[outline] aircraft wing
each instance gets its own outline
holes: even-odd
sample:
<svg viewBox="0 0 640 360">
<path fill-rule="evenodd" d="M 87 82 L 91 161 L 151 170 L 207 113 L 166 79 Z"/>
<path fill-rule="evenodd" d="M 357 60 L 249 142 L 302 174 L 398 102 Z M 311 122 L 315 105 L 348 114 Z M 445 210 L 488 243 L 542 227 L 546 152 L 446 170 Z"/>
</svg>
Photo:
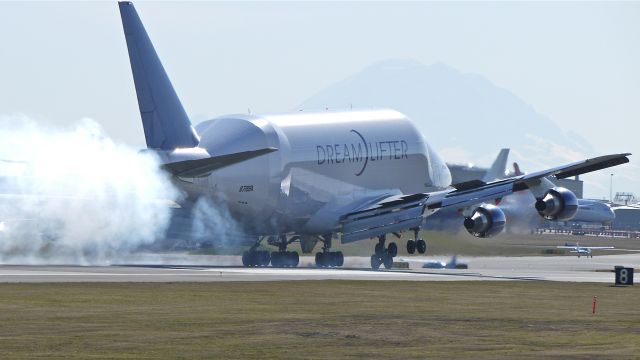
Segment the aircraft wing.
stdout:
<svg viewBox="0 0 640 360">
<path fill-rule="evenodd" d="M 448 189 L 436 192 L 391 196 L 345 214 L 341 218 L 342 243 L 346 243 L 378 236 L 383 234 L 408 230 L 420 226 L 424 217 L 440 209 L 453 207 L 461 209 L 486 202 L 492 202 L 514 192 L 534 188 L 541 185 L 542 179 L 548 176 L 563 178 L 582 174 L 622 164 L 629 162 L 629 153 L 623 153 L 597 157 L 529 174 L 512 177 L 487 183 L 477 180 L 454 185 Z"/>
</svg>

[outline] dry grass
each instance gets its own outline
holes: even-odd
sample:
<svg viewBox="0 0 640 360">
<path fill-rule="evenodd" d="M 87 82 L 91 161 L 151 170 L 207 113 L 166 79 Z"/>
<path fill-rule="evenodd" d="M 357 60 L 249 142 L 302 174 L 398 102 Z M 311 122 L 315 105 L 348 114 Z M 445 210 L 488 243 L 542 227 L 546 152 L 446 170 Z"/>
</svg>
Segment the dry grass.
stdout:
<svg viewBox="0 0 640 360">
<path fill-rule="evenodd" d="M 363 358 L 518 358 L 525 357 L 588 358 L 636 358 L 640 352 L 640 288 L 615 288 L 607 285 L 534 282 L 432 282 L 301 281 L 297 282 L 228 283 L 181 283 L 157 284 L 135 283 L 96 284 L 0 284 L 0 358 L 179 358 Z M 599 314 L 590 314 L 593 294 L 599 298 Z"/>
</svg>

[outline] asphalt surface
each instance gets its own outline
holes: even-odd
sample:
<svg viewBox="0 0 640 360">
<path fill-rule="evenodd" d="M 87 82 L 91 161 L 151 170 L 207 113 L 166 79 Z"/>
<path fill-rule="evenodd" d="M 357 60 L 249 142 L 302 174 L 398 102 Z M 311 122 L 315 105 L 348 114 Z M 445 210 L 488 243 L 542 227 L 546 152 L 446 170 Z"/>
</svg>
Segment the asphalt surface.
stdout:
<svg viewBox="0 0 640 360">
<path fill-rule="evenodd" d="M 613 267 L 617 265 L 628 267 L 640 268 L 640 253 L 624 255 L 602 255 L 591 258 L 566 256 L 496 257 L 464 257 L 457 259 L 468 264 L 469 269 L 423 269 L 421 261 L 428 260 L 449 261 L 442 257 L 407 257 L 410 261 L 410 269 L 398 269 L 373 271 L 368 268 L 369 257 L 346 257 L 345 267 L 336 269 L 318 269 L 313 266 L 313 257 L 301 257 L 300 267 L 283 269 L 277 268 L 240 268 L 240 257 L 231 256 L 149 255 L 140 256 L 128 263 L 124 261 L 118 264 L 94 266 L 52 265 L 0 265 L 0 282 L 8 283 L 25 282 L 201 282 L 224 281 L 278 281 L 301 280 L 396 280 L 419 281 L 485 281 L 516 280 L 527 281 L 538 280 L 549 281 L 594 282 L 614 283 Z"/>
</svg>

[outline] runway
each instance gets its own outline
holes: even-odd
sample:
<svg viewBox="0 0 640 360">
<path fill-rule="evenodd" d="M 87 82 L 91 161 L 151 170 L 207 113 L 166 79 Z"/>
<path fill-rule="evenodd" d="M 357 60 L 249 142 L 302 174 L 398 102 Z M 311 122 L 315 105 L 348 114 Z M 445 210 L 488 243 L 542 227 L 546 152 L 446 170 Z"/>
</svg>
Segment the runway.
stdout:
<svg viewBox="0 0 640 360">
<path fill-rule="evenodd" d="M 472 257 L 459 259 L 469 264 L 469 269 L 460 270 L 444 269 L 440 270 L 422 269 L 419 260 L 446 260 L 442 257 L 412 257 L 410 269 L 385 270 L 373 271 L 367 267 L 369 259 L 365 257 L 346 257 L 344 269 L 320 269 L 313 267 L 313 257 L 301 257 L 301 266 L 293 269 L 268 268 L 245 268 L 237 266 L 241 258 L 233 256 L 206 256 L 178 255 L 162 256 L 150 254 L 136 258 L 135 263 L 124 263 L 102 266 L 40 265 L 0 265 L 0 282 L 8 283 L 27 282 L 206 282 L 229 281 L 281 281 L 304 280 L 394 280 L 417 281 L 502 281 L 507 280 L 536 281 L 598 282 L 613 283 L 614 279 L 613 268 L 617 265 L 636 268 L 640 267 L 640 254 L 616 255 L 605 255 L 592 258 L 580 258 L 567 256 L 497 257 Z"/>
</svg>

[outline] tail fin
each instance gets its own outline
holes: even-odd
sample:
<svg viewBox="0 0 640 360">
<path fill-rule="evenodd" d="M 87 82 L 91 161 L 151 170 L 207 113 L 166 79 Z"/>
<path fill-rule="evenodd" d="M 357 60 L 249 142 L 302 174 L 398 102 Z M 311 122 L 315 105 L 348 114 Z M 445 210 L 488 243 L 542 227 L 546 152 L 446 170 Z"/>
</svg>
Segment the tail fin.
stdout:
<svg viewBox="0 0 640 360">
<path fill-rule="evenodd" d="M 517 176 L 523 175 L 522 171 L 521 171 L 519 166 L 517 162 L 514 162 L 513 165 L 514 171 L 514 175 Z"/>
<path fill-rule="evenodd" d="M 198 145 L 199 140 L 177 95 L 161 63 L 132 2 L 122 0 L 119 5 L 138 101 L 140 111 L 142 119 L 147 147 L 153 149 L 171 150 L 177 148 L 190 148 Z"/>
<path fill-rule="evenodd" d="M 490 168 L 484 176 L 483 181 L 490 182 L 499 179 L 504 178 L 505 175 L 507 159 L 509 154 L 509 149 L 507 148 L 505 149 L 501 149 L 497 157 Z"/>
</svg>

